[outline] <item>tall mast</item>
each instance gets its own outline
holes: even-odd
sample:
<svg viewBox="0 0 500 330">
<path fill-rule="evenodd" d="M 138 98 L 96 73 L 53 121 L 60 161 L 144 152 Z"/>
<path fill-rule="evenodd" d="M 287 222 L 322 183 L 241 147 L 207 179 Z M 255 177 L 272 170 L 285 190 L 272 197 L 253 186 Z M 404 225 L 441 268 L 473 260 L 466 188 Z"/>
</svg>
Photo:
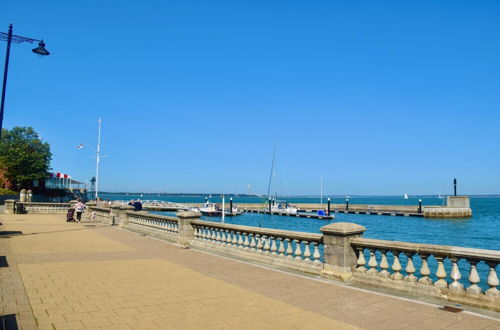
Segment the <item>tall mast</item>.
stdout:
<svg viewBox="0 0 500 330">
<path fill-rule="evenodd" d="M 99 118 L 98 121 L 98 140 L 96 152 L 96 172 L 95 191 L 95 198 L 97 201 L 98 196 L 98 192 L 99 174 L 100 152 L 101 138 L 101 118 Z"/>
<path fill-rule="evenodd" d="M 276 144 L 275 143 L 273 150 L 272 164 L 271 169 L 268 185 L 267 196 L 269 198 L 271 197 L 270 193 L 272 177 L 273 175 L 275 162 L 276 146 Z"/>
<path fill-rule="evenodd" d="M 320 198 L 320 204 L 322 207 L 323 193 L 323 177 L 321 174 L 321 182 L 320 187 L 321 185 L 320 191 L 321 189 Z"/>
</svg>

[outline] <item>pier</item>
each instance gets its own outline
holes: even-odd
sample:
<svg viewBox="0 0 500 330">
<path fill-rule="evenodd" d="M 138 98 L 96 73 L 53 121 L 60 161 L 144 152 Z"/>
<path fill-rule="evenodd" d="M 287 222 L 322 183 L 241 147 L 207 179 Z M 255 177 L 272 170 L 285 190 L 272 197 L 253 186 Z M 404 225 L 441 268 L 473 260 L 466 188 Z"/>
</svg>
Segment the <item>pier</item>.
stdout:
<svg viewBox="0 0 500 330">
<path fill-rule="evenodd" d="M 446 205 L 442 206 L 414 205 L 388 205 L 366 204 L 353 204 L 347 203 L 343 204 L 333 203 L 330 206 L 330 213 L 340 213 L 351 214 L 372 215 L 399 216 L 436 218 L 465 218 L 473 216 L 471 211 L 469 197 L 465 196 L 448 196 Z M 319 210 L 327 210 L 327 204 L 311 203 L 291 203 L 301 212 L 315 213 Z M 245 209 L 255 213 L 265 213 L 267 206 L 262 203 L 236 203 L 239 208 Z M 257 210 L 260 212 L 254 212 L 249 210 Z"/>
</svg>

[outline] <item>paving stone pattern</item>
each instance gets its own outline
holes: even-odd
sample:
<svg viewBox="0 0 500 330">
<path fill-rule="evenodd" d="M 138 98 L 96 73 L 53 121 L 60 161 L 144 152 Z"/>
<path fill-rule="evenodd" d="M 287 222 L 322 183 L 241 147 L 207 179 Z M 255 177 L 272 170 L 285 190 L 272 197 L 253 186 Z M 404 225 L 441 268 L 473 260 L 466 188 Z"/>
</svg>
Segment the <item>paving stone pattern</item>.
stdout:
<svg viewBox="0 0 500 330">
<path fill-rule="evenodd" d="M 77 329 L 81 328 L 104 329 L 350 329 L 358 328 L 379 329 L 435 329 L 442 328 L 465 329 L 500 329 L 499 321 L 468 314 L 444 312 L 432 306 L 371 293 L 275 271 L 169 244 L 130 232 L 117 227 L 86 223 L 65 223 L 63 215 L 0 215 L 0 222 L 4 223 L 0 231 L 21 231 L 23 235 L 12 235 L 8 238 L 0 238 L 1 255 L 6 255 L 10 267 L 0 267 L 0 285 L 2 297 L 2 315 L 15 314 L 20 329 Z"/>
</svg>

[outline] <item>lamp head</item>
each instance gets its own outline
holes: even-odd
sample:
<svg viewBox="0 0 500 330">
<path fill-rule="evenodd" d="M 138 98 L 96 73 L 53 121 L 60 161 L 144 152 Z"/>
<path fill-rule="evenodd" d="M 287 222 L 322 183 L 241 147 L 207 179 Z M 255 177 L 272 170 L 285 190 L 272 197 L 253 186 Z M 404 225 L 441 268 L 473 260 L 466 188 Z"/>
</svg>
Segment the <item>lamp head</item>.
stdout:
<svg viewBox="0 0 500 330">
<path fill-rule="evenodd" d="M 45 47 L 45 44 L 42 39 L 39 43 L 38 47 L 37 47 L 31 50 L 35 53 L 35 54 L 43 56 L 47 56 L 51 54 L 50 53 Z"/>
</svg>

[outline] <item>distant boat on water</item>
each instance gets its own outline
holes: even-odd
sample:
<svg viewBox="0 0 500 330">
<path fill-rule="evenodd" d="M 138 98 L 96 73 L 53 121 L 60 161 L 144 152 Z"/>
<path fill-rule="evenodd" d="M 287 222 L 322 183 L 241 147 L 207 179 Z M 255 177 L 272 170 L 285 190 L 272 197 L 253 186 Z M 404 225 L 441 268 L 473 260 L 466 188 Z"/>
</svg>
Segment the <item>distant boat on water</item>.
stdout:
<svg viewBox="0 0 500 330">
<path fill-rule="evenodd" d="M 244 212 L 240 210 L 239 210 L 234 206 L 231 211 L 231 209 L 227 210 L 227 209 L 223 210 L 220 206 L 219 204 L 213 203 L 206 201 L 204 205 L 201 207 L 197 208 L 193 208 L 190 210 L 195 211 L 200 213 L 204 216 L 208 216 L 212 217 L 213 216 L 217 217 L 222 216 L 223 212 L 225 216 L 233 216 L 240 215 Z"/>
<path fill-rule="evenodd" d="M 409 198 L 407 193 L 404 194 L 404 199 L 408 199 Z"/>
</svg>

